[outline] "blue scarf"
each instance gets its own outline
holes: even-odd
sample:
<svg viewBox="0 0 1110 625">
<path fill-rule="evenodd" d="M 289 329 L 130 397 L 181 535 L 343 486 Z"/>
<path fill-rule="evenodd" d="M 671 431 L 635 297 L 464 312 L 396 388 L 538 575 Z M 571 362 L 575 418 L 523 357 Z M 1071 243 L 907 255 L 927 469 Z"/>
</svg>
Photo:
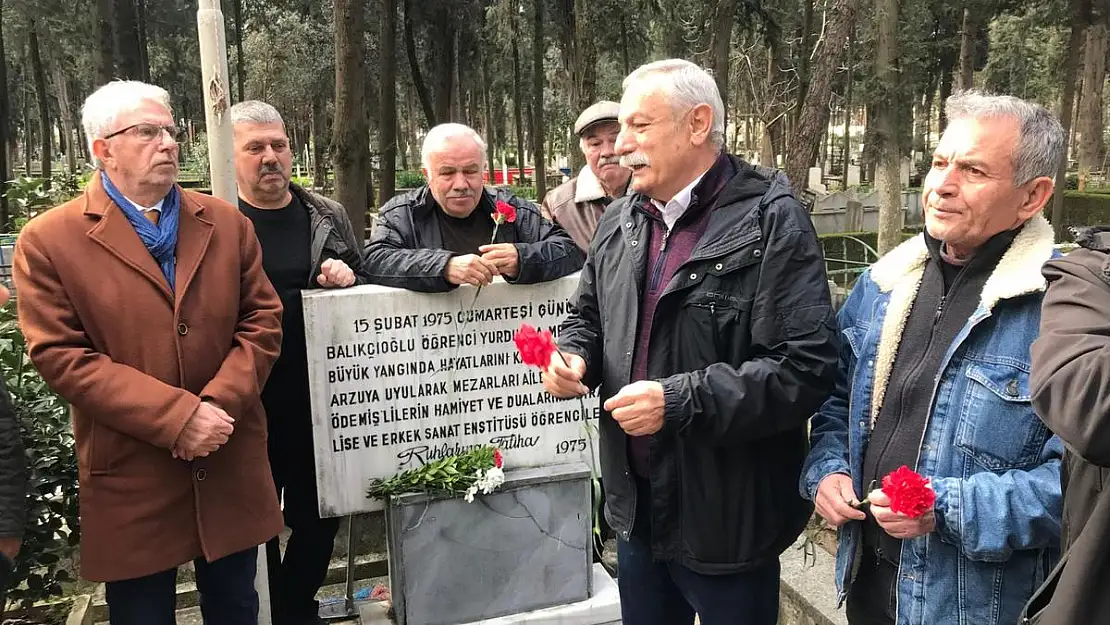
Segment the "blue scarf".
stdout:
<svg viewBox="0 0 1110 625">
<path fill-rule="evenodd" d="M 123 212 L 150 253 L 159 264 L 172 292 L 175 288 L 176 260 L 175 256 L 178 233 L 180 198 L 176 185 L 172 187 L 162 203 L 160 222 L 156 225 L 146 218 L 138 208 L 117 189 L 105 172 L 101 171 L 101 176 L 104 187 L 108 195 Z"/>
</svg>

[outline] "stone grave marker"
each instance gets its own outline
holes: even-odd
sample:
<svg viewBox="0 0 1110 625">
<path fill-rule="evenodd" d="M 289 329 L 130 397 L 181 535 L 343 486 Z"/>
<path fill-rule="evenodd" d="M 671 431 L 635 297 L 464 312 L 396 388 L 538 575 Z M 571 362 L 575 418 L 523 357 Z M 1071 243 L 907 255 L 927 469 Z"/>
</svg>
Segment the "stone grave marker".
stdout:
<svg viewBox="0 0 1110 625">
<path fill-rule="evenodd" d="M 535 285 L 513 285 L 500 280 L 483 288 L 472 309 L 476 289 L 466 286 L 447 293 L 420 293 L 374 285 L 341 290 L 307 291 L 303 296 L 320 514 L 331 517 L 382 509 L 382 503 L 365 497 L 371 478 L 385 478 L 479 445 L 493 445 L 503 449 L 506 470 L 581 462 L 597 467 L 596 425 L 600 407 L 594 394 L 584 399 L 592 436 L 588 436 L 579 400 L 555 400 L 543 390 L 538 369 L 523 366 L 511 337 L 523 322 L 555 331 L 568 312 L 568 301 L 577 288 L 578 274 L 547 283 Z"/>
</svg>

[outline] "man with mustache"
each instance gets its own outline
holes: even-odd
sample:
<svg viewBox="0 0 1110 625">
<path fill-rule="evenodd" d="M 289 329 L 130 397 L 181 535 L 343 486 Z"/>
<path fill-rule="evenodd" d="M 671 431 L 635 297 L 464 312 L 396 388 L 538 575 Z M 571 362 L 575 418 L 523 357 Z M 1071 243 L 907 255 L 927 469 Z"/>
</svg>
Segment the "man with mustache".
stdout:
<svg viewBox="0 0 1110 625">
<path fill-rule="evenodd" d="M 322 625 L 315 597 L 325 579 L 340 519 L 319 517 L 318 510 L 304 318 L 301 301 L 301 289 L 350 287 L 360 281 L 355 271 L 361 271 L 360 245 L 344 207 L 290 182 L 293 155 L 282 117 L 274 107 L 261 101 L 244 101 L 231 107 L 240 211 L 253 222 L 262 250 L 262 266 L 282 301 L 284 311 L 282 351 L 261 394 L 269 426 L 269 457 L 275 485 L 284 503 L 284 522 L 291 530 L 283 558 L 277 537 L 267 543 L 273 625 Z"/>
<path fill-rule="evenodd" d="M 583 111 L 575 122 L 574 131 L 579 138 L 579 145 L 588 162 L 578 175 L 547 193 L 542 204 L 544 215 L 567 230 L 583 252 L 587 251 L 600 217 L 611 202 L 625 194 L 632 172 L 619 164 L 620 157 L 615 150 L 616 140 L 620 130 L 618 119 L 619 103 L 602 100 Z"/>
<path fill-rule="evenodd" d="M 795 491 L 806 449 L 805 422 L 832 390 L 836 369 L 837 343 L 824 263 L 815 230 L 783 173 L 755 167 L 724 151 L 724 107 L 715 80 L 704 70 L 684 60 L 666 60 L 642 66 L 625 79 L 616 152 L 632 171 L 630 194 L 614 201 L 598 223 L 571 312 L 558 333 L 560 349 L 543 375 L 546 390 L 560 398 L 581 396 L 599 385 L 604 407 L 599 422 L 607 517 L 618 538 L 618 570 L 623 622 L 627 625 L 691 625 L 697 616 L 704 625 L 776 623 L 779 609 L 779 555 L 795 541 L 812 509 Z"/>
<path fill-rule="evenodd" d="M 839 530 L 836 582 L 850 625 L 931 625 L 941 623 L 1017 624 L 1022 607 L 1058 557 L 1061 528 L 1061 441 L 1044 426 L 1031 405 L 1030 348 L 1037 336 L 1046 286 L 1040 267 L 1055 255 L 1052 228 L 1040 213 L 1053 193 L 1055 172 L 1064 156 L 1065 137 L 1060 123 L 1042 107 L 1013 97 L 967 92 L 951 96 L 946 103 L 948 125 L 937 146 L 922 190 L 926 231 L 894 249 L 864 272 L 838 315 L 843 341 L 837 387 L 810 423 L 812 447 L 800 485 L 803 495 L 815 501 L 818 514 Z M 905 465 L 928 478 L 936 502 L 919 517 L 897 512 L 882 485 L 883 477 Z"/>
<path fill-rule="evenodd" d="M 486 162 L 486 144 L 474 130 L 462 124 L 450 123 L 433 127 L 423 139 L 422 160 L 427 185 L 392 198 L 380 210 L 365 256 L 364 271 L 372 283 L 426 292 L 444 292 L 463 284 L 478 286 L 489 284 L 496 275 L 513 284 L 529 284 L 553 280 L 580 270 L 585 256 L 564 229 L 544 218 L 537 206 L 504 190 L 485 189 L 482 185 Z M 506 202 L 516 208 L 516 221 L 499 225 L 494 238 L 494 214 L 496 202 Z"/>
<path fill-rule="evenodd" d="M 212 625 L 257 625 L 259 602 L 254 586 L 258 546 L 277 535 L 283 525 L 266 454 L 267 424 L 259 393 L 281 348 L 281 302 L 265 274 L 253 224 L 233 206 L 214 197 L 178 187 L 178 136 L 166 90 L 136 81 L 114 81 L 91 93 L 82 108 L 82 123 L 98 168 L 81 196 L 32 218 L 19 234 L 13 261 L 19 318 L 30 358 L 43 379 L 70 405 L 77 449 L 81 514 L 81 572 L 86 579 L 104 582 L 111 625 L 174 625 L 177 567 L 192 560 L 204 623 Z"/>
</svg>

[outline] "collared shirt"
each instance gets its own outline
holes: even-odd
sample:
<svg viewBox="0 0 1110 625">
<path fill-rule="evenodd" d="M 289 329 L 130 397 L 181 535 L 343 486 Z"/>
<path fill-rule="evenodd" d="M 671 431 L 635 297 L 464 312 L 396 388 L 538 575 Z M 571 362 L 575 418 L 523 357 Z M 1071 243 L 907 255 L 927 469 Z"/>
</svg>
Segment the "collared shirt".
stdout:
<svg viewBox="0 0 1110 625">
<path fill-rule="evenodd" d="M 160 214 L 164 203 L 164 199 L 158 201 L 154 206 L 146 207 L 136 202 L 131 198 L 124 196 L 140 213 L 146 213 L 150 211 L 155 211 Z"/>
<path fill-rule="evenodd" d="M 676 222 L 680 219 L 687 209 L 690 203 L 693 191 L 708 171 L 708 169 L 698 176 L 688 185 L 680 191 L 668 202 L 665 205 L 658 200 L 652 199 L 652 203 L 659 209 L 668 231 L 672 230 Z"/>
</svg>

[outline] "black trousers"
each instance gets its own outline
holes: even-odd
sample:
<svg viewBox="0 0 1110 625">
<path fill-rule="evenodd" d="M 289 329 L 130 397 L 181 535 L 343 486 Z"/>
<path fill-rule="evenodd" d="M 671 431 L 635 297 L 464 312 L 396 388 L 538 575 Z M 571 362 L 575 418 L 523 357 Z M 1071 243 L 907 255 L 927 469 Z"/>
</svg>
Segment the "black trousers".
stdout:
<svg viewBox="0 0 1110 625">
<path fill-rule="evenodd" d="M 278 496 L 283 498 L 285 525 L 292 530 L 282 556 L 278 538 L 269 541 L 266 546 L 273 625 L 296 625 L 309 622 L 318 614 L 319 605 L 315 597 L 325 580 L 340 522 L 339 518 L 320 518 L 318 511 L 313 442 L 310 421 L 306 432 L 271 426 L 270 441 L 270 463 Z"/>
<path fill-rule="evenodd" d="M 702 625 L 774 625 L 778 619 L 779 604 L 780 564 L 776 557 L 760 567 L 739 573 L 720 575 L 708 575 L 695 572 L 679 564 L 654 560 L 651 548 L 650 488 L 643 481 L 637 480 L 636 522 L 628 540 L 618 539 L 618 584 L 620 592 L 623 625 L 693 625 L 696 613 Z"/>
<path fill-rule="evenodd" d="M 9 559 L 4 554 L 0 553 L 0 621 L 3 621 L 4 610 L 6 603 L 6 597 L 9 586 L 12 580 L 12 575 L 14 567 L 14 563 Z"/>
<path fill-rule="evenodd" d="M 202 559 L 194 560 L 196 580 L 203 620 L 206 625 L 258 625 L 259 602 L 254 583 L 257 567 L 257 549 L 252 548 L 209 563 Z M 175 625 L 176 580 L 177 568 L 135 579 L 106 583 L 106 596 L 110 625 Z"/>
<path fill-rule="evenodd" d="M 865 547 L 862 555 L 862 562 L 847 597 L 846 614 L 849 625 L 894 625 L 896 621 L 896 600 L 898 567 Z"/>
</svg>

